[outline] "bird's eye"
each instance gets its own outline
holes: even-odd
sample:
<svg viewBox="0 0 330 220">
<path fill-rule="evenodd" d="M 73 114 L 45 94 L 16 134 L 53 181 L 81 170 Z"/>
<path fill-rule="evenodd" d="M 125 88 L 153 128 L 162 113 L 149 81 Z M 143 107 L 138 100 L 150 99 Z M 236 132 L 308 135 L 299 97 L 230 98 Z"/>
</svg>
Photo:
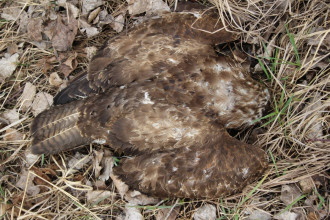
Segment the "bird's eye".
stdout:
<svg viewBox="0 0 330 220">
<path fill-rule="evenodd" d="M 110 105 L 107 105 L 106 109 L 107 107 L 108 111 L 110 109 Z"/>
</svg>

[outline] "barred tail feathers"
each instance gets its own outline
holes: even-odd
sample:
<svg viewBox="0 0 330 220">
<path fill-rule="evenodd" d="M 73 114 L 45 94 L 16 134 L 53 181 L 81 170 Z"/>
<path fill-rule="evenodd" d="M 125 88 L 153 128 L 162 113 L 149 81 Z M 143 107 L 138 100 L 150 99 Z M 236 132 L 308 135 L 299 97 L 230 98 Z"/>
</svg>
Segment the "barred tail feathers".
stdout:
<svg viewBox="0 0 330 220">
<path fill-rule="evenodd" d="M 32 137 L 32 153 L 37 154 L 53 154 L 70 149 L 77 146 L 89 143 L 89 139 L 82 136 L 79 129 L 76 124 L 78 120 L 79 115 L 78 108 L 82 105 L 82 101 L 76 101 L 65 105 L 52 107 L 52 108 L 41 113 L 32 121 L 30 130 Z"/>
</svg>

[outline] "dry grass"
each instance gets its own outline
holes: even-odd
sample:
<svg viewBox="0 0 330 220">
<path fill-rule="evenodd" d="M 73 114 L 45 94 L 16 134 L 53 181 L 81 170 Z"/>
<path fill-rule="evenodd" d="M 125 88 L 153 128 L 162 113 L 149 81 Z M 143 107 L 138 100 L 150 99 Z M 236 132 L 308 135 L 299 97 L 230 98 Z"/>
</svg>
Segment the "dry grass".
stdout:
<svg viewBox="0 0 330 220">
<path fill-rule="evenodd" d="M 210 2 L 217 7 L 222 21 L 227 20 L 233 30 L 241 34 L 241 42 L 253 44 L 251 54 L 258 62 L 254 69 L 261 77 L 270 90 L 273 98 L 268 112 L 255 127 L 239 132 L 237 137 L 246 141 L 254 141 L 266 151 L 269 157 L 269 169 L 260 181 L 246 188 L 243 193 L 223 199 L 209 200 L 165 200 L 157 205 L 141 207 L 145 219 L 153 219 L 163 208 L 179 207 L 177 219 L 190 219 L 197 208 L 206 203 L 216 205 L 218 219 L 243 219 L 255 210 L 270 214 L 272 219 L 278 217 L 283 211 L 290 211 L 299 214 L 299 219 L 312 219 L 311 215 L 326 219 L 329 215 L 330 206 L 329 189 L 330 152 L 329 117 L 330 108 L 329 39 L 330 25 L 328 16 L 330 9 L 326 0 L 315 1 L 311 0 L 271 1 L 245 0 L 214 0 Z M 17 22 L 2 19 L 0 25 L 0 57 L 14 45 L 19 45 L 18 50 L 20 54 L 19 63 L 13 75 L 1 82 L 0 102 L 1 106 L 0 112 L 15 109 L 19 112 L 19 122 L 7 123 L 1 121 L 0 158 L 0 219 L 110 219 L 122 212 L 125 202 L 117 195 L 113 185 L 109 180 L 107 190 L 111 191 L 111 196 L 92 204 L 86 201 L 86 191 L 90 189 L 88 181 L 95 182 L 91 163 L 86 164 L 79 172 L 72 173 L 66 165 L 67 161 L 74 156 L 73 152 L 42 158 L 32 165 L 28 165 L 25 151 L 29 144 L 29 125 L 33 117 L 31 110 L 21 111 L 18 100 L 26 83 L 30 82 L 36 86 L 38 91 L 43 91 L 55 95 L 58 91 L 57 87 L 48 85 L 49 74 L 58 70 L 60 63 L 55 59 L 50 63 L 51 67 L 45 69 L 45 62 L 55 56 L 54 50 L 48 49 L 42 50 L 29 43 L 28 35 L 20 33 Z M 87 46 L 100 46 L 114 31 L 107 30 L 94 37 L 88 39 L 78 31 L 72 50 L 77 52 L 78 66 L 71 76 L 87 68 L 88 61 L 83 49 Z M 34 179 L 33 183 L 40 186 L 40 192 L 33 196 L 27 192 L 29 184 L 20 189 L 16 184 L 26 167 L 30 176 L 34 173 L 39 177 Z M 281 191 L 284 185 L 298 186 L 302 195 L 293 203 L 289 205 L 284 204 L 280 197 L 286 193 Z M 122 1 L 109 1 L 102 6 L 115 15 L 126 5 Z M 5 132 L 10 127 L 24 135 L 24 140 L 5 140 Z M 44 11 L 44 7 L 35 1 L 17 5 L 21 9 L 33 5 Z M 312 179 L 312 184 L 307 192 L 302 185 L 308 179 Z M 93 155 L 88 146 L 78 152 Z M 0 8 L 4 7 L 7 2 L 0 2 Z M 175 1 L 169 3 L 174 7 Z"/>
</svg>

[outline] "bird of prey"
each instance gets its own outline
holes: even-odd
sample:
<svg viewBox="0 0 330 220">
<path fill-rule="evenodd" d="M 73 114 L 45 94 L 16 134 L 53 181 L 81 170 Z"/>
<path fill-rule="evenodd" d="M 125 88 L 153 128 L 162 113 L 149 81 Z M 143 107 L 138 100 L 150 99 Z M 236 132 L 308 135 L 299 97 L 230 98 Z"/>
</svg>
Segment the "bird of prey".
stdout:
<svg viewBox="0 0 330 220">
<path fill-rule="evenodd" d="M 36 154 L 54 154 L 81 145 L 92 143 L 106 144 L 115 151 L 131 156 L 121 160 L 119 165 L 113 169 L 114 174 L 132 189 L 157 197 L 212 198 L 229 195 L 240 191 L 244 186 L 260 177 L 267 166 L 266 155 L 260 147 L 249 145 L 230 136 L 225 129 L 251 125 L 255 119 L 261 117 L 269 98 L 267 89 L 249 76 L 248 72 L 238 62 L 227 56 L 217 54 L 214 49 L 215 45 L 236 40 L 238 36 L 226 30 L 215 11 L 209 10 L 205 12 L 172 12 L 150 19 L 128 31 L 108 40 L 92 59 L 87 72 L 82 74 L 56 96 L 54 106 L 38 115 L 31 124 L 32 152 Z"/>
</svg>

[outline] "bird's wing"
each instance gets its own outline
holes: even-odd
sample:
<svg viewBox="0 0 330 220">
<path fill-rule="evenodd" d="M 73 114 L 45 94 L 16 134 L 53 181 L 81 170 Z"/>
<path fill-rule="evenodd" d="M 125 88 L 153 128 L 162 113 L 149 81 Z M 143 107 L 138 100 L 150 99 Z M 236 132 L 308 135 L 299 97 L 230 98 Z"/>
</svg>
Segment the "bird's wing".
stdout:
<svg viewBox="0 0 330 220">
<path fill-rule="evenodd" d="M 229 42 L 237 39 L 237 35 L 225 30 L 216 12 L 208 11 L 203 14 L 197 12 L 191 13 L 187 12 L 177 13 L 167 13 L 158 18 L 154 18 L 137 26 L 127 33 L 123 33 L 109 40 L 96 54 L 90 62 L 87 75 L 83 74 L 64 90 L 55 98 L 55 104 L 63 104 L 75 99 L 101 91 L 105 91 L 111 87 L 127 85 L 132 82 L 141 82 L 165 74 L 167 69 L 177 68 L 184 59 L 188 56 L 205 56 L 214 55 L 214 50 L 212 46 L 219 43 Z"/>
</svg>

